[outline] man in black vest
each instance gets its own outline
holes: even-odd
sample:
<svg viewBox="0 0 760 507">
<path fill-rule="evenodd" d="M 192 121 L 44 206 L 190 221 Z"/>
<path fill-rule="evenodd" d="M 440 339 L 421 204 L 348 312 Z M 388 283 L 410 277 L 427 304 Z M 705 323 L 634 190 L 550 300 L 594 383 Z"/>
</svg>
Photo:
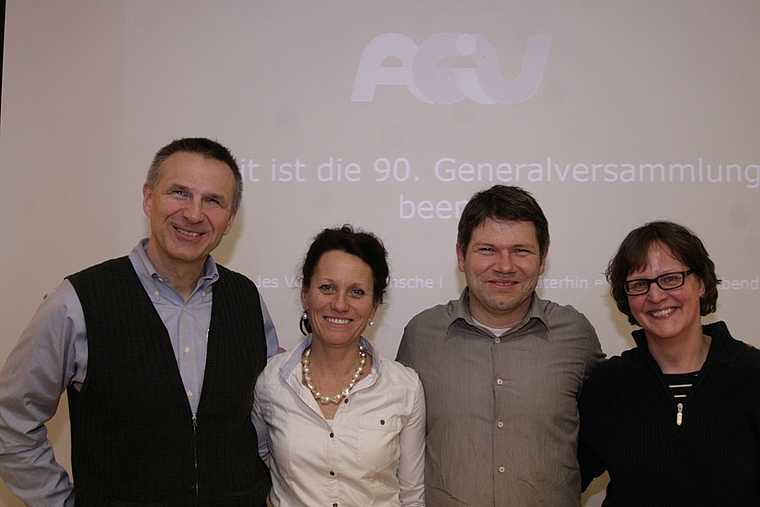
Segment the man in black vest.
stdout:
<svg viewBox="0 0 760 507">
<path fill-rule="evenodd" d="M 150 219 L 151 233 L 126 257 L 113 259 L 70 276 L 46 296 L 0 373 L 0 473 L 11 490 L 29 505 L 216 506 L 265 506 L 270 484 L 268 469 L 258 456 L 256 433 L 251 421 L 254 384 L 268 357 L 277 352 L 277 338 L 268 311 L 251 280 L 216 264 L 210 255 L 232 227 L 242 196 L 242 178 L 235 159 L 225 147 L 205 138 L 186 138 L 171 143 L 157 152 L 143 188 L 143 209 Z M 62 390 L 68 390 L 71 423 L 73 486 L 63 468 L 55 462 L 44 424 L 54 415 Z"/>
</svg>

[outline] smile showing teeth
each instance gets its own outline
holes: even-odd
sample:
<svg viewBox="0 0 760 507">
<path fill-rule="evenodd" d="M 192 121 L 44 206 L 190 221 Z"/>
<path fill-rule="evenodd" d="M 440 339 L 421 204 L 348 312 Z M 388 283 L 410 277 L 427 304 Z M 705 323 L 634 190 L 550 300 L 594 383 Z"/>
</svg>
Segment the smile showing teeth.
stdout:
<svg viewBox="0 0 760 507">
<path fill-rule="evenodd" d="M 655 317 L 660 317 L 668 315 L 674 311 L 673 307 L 661 310 L 650 313 Z"/>
<path fill-rule="evenodd" d="M 347 324 L 352 321 L 349 319 L 343 319 L 326 317 L 325 318 L 326 321 L 336 324 Z"/>
<path fill-rule="evenodd" d="M 201 235 L 201 233 L 193 232 L 178 228 L 176 229 L 182 234 L 193 237 L 196 237 Z"/>
</svg>

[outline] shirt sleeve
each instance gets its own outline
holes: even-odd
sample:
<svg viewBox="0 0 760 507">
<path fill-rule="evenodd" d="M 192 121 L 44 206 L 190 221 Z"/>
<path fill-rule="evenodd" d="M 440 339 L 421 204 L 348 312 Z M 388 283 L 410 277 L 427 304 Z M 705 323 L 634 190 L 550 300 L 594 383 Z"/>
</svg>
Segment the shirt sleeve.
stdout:
<svg viewBox="0 0 760 507">
<path fill-rule="evenodd" d="M 405 507 L 425 507 L 424 487 L 426 414 L 424 392 L 421 382 L 417 378 L 417 387 L 414 393 L 414 401 L 411 415 L 401 432 L 399 438 L 400 456 L 398 474 L 401 504 Z"/>
<path fill-rule="evenodd" d="M 279 352 L 279 343 L 275 327 L 262 296 L 259 294 L 260 305 L 264 323 L 265 336 L 267 347 L 267 359 L 275 355 Z"/>
<path fill-rule="evenodd" d="M 47 295 L 28 325 L 0 372 L 0 473 L 11 491 L 30 506 L 73 505 L 74 499 L 73 487 L 65 470 L 56 462 L 45 424 L 56 412 L 61 394 L 68 387 L 79 383 L 84 379 L 86 359 L 86 339 L 83 313 L 74 289 L 68 281 L 64 281 L 61 285 Z"/>
<path fill-rule="evenodd" d="M 262 377 L 260 375 L 256 385 L 254 397 L 254 403 L 252 413 L 252 421 L 257 434 L 258 446 L 258 451 L 261 458 L 265 460 L 268 456 L 268 428 L 261 411 L 261 398 L 263 395 L 261 391 L 264 389 Z"/>
<path fill-rule="evenodd" d="M 408 367 L 414 368 L 411 347 L 410 343 L 413 338 L 413 332 L 410 330 L 411 322 L 405 327 L 397 352 L 396 361 Z"/>
<path fill-rule="evenodd" d="M 589 346 L 589 351 L 587 355 L 586 367 L 584 374 L 584 381 L 587 379 L 593 370 L 601 361 L 605 359 L 606 355 L 602 350 L 598 337 L 593 326 L 589 321 L 588 325 L 590 329 L 588 342 Z"/>
<path fill-rule="evenodd" d="M 257 388 L 254 397 L 254 404 L 251 415 L 252 421 L 256 430 L 259 450 L 259 454 L 263 460 L 268 456 L 268 447 L 267 443 L 268 433 L 267 427 L 261 415 L 259 400 L 259 384 L 257 381 Z M 259 298 L 263 318 L 267 350 L 267 359 L 279 353 L 279 344 L 276 330 L 263 298 L 260 293 Z"/>
</svg>

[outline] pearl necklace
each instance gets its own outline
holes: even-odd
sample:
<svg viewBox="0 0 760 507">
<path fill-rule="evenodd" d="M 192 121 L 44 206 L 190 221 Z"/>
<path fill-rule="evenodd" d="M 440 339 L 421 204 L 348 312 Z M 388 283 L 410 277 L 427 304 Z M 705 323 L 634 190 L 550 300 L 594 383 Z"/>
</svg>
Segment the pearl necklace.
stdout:
<svg viewBox="0 0 760 507">
<path fill-rule="evenodd" d="M 342 390 L 340 394 L 331 397 L 322 395 L 317 389 L 312 380 L 310 374 L 310 360 L 311 346 L 304 351 L 301 362 L 302 366 L 303 379 L 306 385 L 309 389 L 316 400 L 323 405 L 327 405 L 332 402 L 338 404 L 343 398 L 347 397 L 351 390 L 360 378 L 367 361 L 367 354 L 363 345 L 359 343 L 359 365 L 356 372 L 353 376 L 347 387 Z"/>
</svg>

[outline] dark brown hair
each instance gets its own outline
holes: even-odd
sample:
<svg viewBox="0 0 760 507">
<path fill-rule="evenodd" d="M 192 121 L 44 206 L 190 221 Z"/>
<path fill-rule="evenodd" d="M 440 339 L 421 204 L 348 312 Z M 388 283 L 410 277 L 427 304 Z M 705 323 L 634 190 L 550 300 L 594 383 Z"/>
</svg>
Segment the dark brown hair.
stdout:
<svg viewBox="0 0 760 507">
<path fill-rule="evenodd" d="M 701 240 L 688 228 L 669 221 L 652 221 L 630 232 L 622 242 L 617 252 L 609 262 L 605 275 L 611 287 L 611 293 L 620 311 L 627 316 L 630 324 L 637 325 L 631 311 L 624 285 L 631 273 L 644 267 L 647 263 L 650 247 L 656 243 L 668 248 L 673 256 L 695 273 L 704 282 L 705 294 L 700 300 L 700 315 L 704 316 L 716 311 L 719 281 L 715 273 L 715 267 Z"/>
<path fill-rule="evenodd" d="M 540 258 L 543 259 L 549 247 L 550 239 L 547 219 L 537 202 L 530 193 L 519 187 L 513 186 L 495 185 L 487 189 L 474 194 L 465 207 L 459 221 L 458 228 L 457 245 L 465 257 L 474 230 L 478 227 L 488 218 L 507 221 L 528 221 L 534 224 L 540 252 Z"/>
</svg>

